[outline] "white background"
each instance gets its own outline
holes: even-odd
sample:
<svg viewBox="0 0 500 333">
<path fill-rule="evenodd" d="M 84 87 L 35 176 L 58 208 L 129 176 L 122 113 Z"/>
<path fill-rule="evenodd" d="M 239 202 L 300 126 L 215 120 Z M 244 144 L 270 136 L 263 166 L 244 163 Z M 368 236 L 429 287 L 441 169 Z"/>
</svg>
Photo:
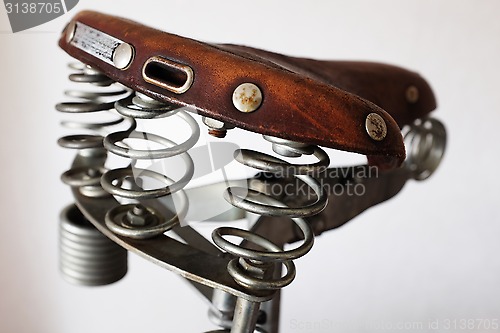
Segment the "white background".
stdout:
<svg viewBox="0 0 500 333">
<path fill-rule="evenodd" d="M 72 12 L 54 21 L 22 33 L 11 34 L 5 11 L 0 9 L 0 91 L 1 95 L 0 134 L 1 171 L 0 272 L 0 332 L 124 332 L 200 332 L 215 328 L 207 319 L 206 306 L 189 286 L 172 273 L 160 269 L 134 256 L 130 256 L 130 270 L 125 279 L 112 286 L 89 289 L 67 285 L 58 275 L 57 226 L 59 210 L 71 200 L 69 189 L 59 182 L 59 175 L 69 166 L 73 153 L 56 146 L 56 139 L 65 133 L 58 124 L 63 117 L 52 106 L 63 99 L 62 92 L 68 84 L 66 63 L 71 60 L 55 45 L 61 30 L 76 11 L 88 8 L 122 16 L 175 33 L 206 41 L 238 43 L 292 55 L 326 59 L 369 60 L 391 63 L 417 71 L 429 81 L 437 95 L 439 107 L 435 115 L 445 123 L 449 136 L 446 158 L 435 175 L 423 183 L 410 182 L 396 198 L 365 213 L 344 227 L 319 236 L 311 253 L 297 261 L 297 279 L 284 291 L 280 332 L 384 332 L 421 323 L 424 328 L 409 331 L 430 331 L 428 324 L 438 323 L 442 333 L 447 320 L 475 319 L 500 320 L 500 259 L 499 166 L 500 86 L 500 1 L 413 0 L 341 1 L 253 1 L 244 3 L 229 1 L 112 1 L 82 0 Z M 468 332 L 487 332 L 477 320 Z M 245 147 L 245 140 L 236 143 Z"/>
</svg>

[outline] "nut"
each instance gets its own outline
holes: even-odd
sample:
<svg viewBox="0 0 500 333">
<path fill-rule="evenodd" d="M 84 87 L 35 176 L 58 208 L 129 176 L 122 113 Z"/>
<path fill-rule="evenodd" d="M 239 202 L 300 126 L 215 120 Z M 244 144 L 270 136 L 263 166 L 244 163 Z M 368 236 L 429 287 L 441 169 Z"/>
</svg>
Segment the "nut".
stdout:
<svg viewBox="0 0 500 333">
<path fill-rule="evenodd" d="M 146 207 L 140 204 L 136 204 L 138 205 L 135 205 L 127 212 L 126 217 L 126 223 L 130 226 L 145 226 L 151 223 L 152 222 L 151 220 L 153 216 L 148 210 Z"/>
</svg>

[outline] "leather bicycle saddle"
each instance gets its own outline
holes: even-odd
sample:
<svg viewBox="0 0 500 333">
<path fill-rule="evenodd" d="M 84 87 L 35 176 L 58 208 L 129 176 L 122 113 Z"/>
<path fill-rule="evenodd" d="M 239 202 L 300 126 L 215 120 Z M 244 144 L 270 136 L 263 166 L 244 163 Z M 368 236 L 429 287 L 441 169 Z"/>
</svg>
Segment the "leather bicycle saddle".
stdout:
<svg viewBox="0 0 500 333">
<path fill-rule="evenodd" d="M 180 106 L 188 106 L 201 115 L 221 121 L 229 125 L 266 135 L 368 155 L 370 162 L 385 168 L 397 166 L 403 162 L 406 153 L 399 128 L 428 113 L 435 108 L 435 100 L 429 85 L 419 75 L 397 67 L 377 63 L 324 61 L 289 57 L 274 53 L 242 46 L 210 44 L 156 30 L 128 20 L 90 11 L 84 11 L 76 15 L 64 31 L 59 44 L 70 55 L 99 70 L 112 79 L 157 100 Z"/>
</svg>

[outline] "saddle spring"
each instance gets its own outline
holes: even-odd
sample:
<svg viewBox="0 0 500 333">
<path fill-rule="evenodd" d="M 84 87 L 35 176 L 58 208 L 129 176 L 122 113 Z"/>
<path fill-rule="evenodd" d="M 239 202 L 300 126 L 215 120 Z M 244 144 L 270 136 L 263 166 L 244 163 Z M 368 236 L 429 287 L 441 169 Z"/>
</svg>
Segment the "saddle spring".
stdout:
<svg viewBox="0 0 500 333">
<path fill-rule="evenodd" d="M 70 80 L 105 87 L 121 87 L 117 89 L 98 92 L 68 91 L 67 95 L 84 101 L 57 104 L 56 109 L 66 113 L 98 113 L 113 114 L 114 119 L 97 123 L 69 121 L 63 122 L 63 126 L 91 131 L 91 133 L 67 136 L 60 139 L 58 144 L 67 148 L 75 148 L 85 163 L 80 167 L 73 167 L 62 175 L 62 180 L 85 196 L 92 197 L 115 196 L 121 202 L 107 211 L 104 224 L 114 233 L 122 237 L 145 239 L 162 234 L 177 225 L 187 211 L 188 203 L 183 190 L 194 175 L 194 164 L 188 152 L 198 141 L 200 132 L 197 122 L 183 110 L 120 86 L 98 71 L 84 65 L 72 65 L 77 73 L 70 75 Z M 314 240 L 313 231 L 305 219 L 318 213 L 327 205 L 327 195 L 312 175 L 325 171 L 329 164 L 328 155 L 319 147 L 277 138 L 264 136 L 278 155 L 289 158 L 312 155 L 319 160 L 313 164 L 292 164 L 282 159 L 259 152 L 240 148 L 233 155 L 238 162 L 273 177 L 291 179 L 308 187 L 313 195 L 313 200 L 308 204 L 298 207 L 289 206 L 266 191 L 265 180 L 251 179 L 249 188 L 230 186 L 221 194 L 233 206 L 258 215 L 287 217 L 293 220 L 303 236 L 302 242 L 290 251 L 254 232 L 230 227 L 216 228 L 212 234 L 213 241 L 221 249 L 234 257 L 228 264 L 227 270 L 236 283 L 253 293 L 266 292 L 279 290 L 292 282 L 296 273 L 294 260 L 304 255 L 312 248 Z M 61 223 L 61 264 L 63 273 L 74 282 L 87 285 L 98 285 L 117 281 L 125 275 L 127 251 L 107 238 L 88 222 L 76 206 L 69 206 Z M 178 117 L 187 124 L 190 130 L 189 137 L 180 144 L 159 135 L 138 129 L 138 121 L 171 117 Z M 236 332 L 266 332 L 262 327 L 255 327 L 260 304 L 237 298 L 235 305 L 234 318 L 231 322 L 222 324 L 223 328 Z M 167 174 L 141 165 L 148 161 L 154 164 L 176 156 L 184 162 L 185 168 L 182 176 L 172 179 Z M 107 152 L 127 159 L 128 166 L 107 169 Z M 125 130 L 110 130 L 116 125 L 120 126 L 125 122 L 130 124 Z M 243 240 L 240 245 L 226 239 L 233 235 Z M 135 141 L 143 141 L 140 148 L 134 145 Z M 287 271 L 282 274 L 283 265 Z"/>
<path fill-rule="evenodd" d="M 76 205 L 72 204 L 65 208 L 61 214 L 59 239 L 60 247 L 60 269 L 63 277 L 72 284 L 91 286 L 106 285 L 120 280 L 127 273 L 127 251 L 107 238 L 88 221 Z M 100 197 L 109 195 L 100 187 L 100 179 L 105 170 L 103 165 L 106 158 L 106 152 L 103 146 L 103 135 L 107 128 L 122 123 L 123 117 L 114 115 L 112 120 L 99 122 L 69 121 L 60 122 L 65 127 L 89 132 L 91 133 L 65 136 L 57 140 L 60 146 L 77 150 L 81 161 L 88 161 L 79 167 L 73 167 L 62 174 L 61 178 L 63 182 L 80 191 L 83 195 L 91 197 Z M 106 90 L 113 82 L 108 78 L 90 67 L 83 64 L 71 64 L 70 68 L 77 71 L 68 77 L 72 82 L 89 84 L 100 87 L 101 91 L 68 90 L 64 93 L 70 97 L 78 99 L 80 101 L 60 103 L 55 106 L 57 110 L 64 113 L 81 114 L 109 113 L 112 108 L 116 99 L 128 93 L 128 90 L 121 87 L 113 90 Z"/>
<path fill-rule="evenodd" d="M 120 114 L 133 122 L 134 126 L 124 131 L 113 132 L 105 137 L 103 142 L 106 149 L 113 154 L 130 159 L 131 163 L 128 167 L 109 170 L 104 173 L 101 179 L 101 185 L 109 193 L 115 196 L 135 201 L 133 203 L 117 206 L 108 211 L 106 218 L 106 226 L 116 234 L 127 237 L 141 239 L 149 238 L 163 233 L 177 225 L 187 211 L 188 203 L 183 189 L 193 177 L 194 171 L 193 161 L 187 151 L 195 145 L 199 138 L 200 133 L 198 124 L 192 117 L 183 110 L 157 101 L 138 92 L 114 103 L 115 107 Z M 183 120 L 190 127 L 190 137 L 183 142 L 179 144 L 164 137 L 148 132 L 136 130 L 136 119 L 142 120 L 162 118 L 176 116 Z M 179 156 L 185 164 L 184 174 L 177 180 L 173 180 L 163 173 L 154 170 L 156 163 L 175 156 Z M 131 139 L 140 140 L 147 144 L 145 149 L 132 148 L 126 141 Z M 137 161 L 150 160 L 152 165 L 146 168 L 137 165 Z M 151 149 L 150 144 L 158 145 L 162 148 Z M 126 182 L 130 183 L 130 188 L 123 186 Z M 158 163 L 160 167 L 164 167 L 163 163 Z M 152 199 L 160 199 L 160 203 Z M 155 188 L 145 189 L 151 186 Z"/>
<path fill-rule="evenodd" d="M 239 163 L 266 173 L 268 177 L 291 178 L 298 182 L 304 182 L 314 194 L 315 198 L 312 203 L 299 207 L 289 207 L 266 191 L 265 179 L 251 182 L 249 188 L 235 187 L 228 187 L 223 194 L 225 199 L 231 204 L 246 211 L 260 215 L 271 216 L 282 216 L 291 218 L 303 235 L 303 239 L 299 245 L 290 250 L 286 250 L 262 236 L 250 231 L 229 227 L 221 227 L 214 230 L 212 236 L 214 243 L 226 252 L 234 256 L 228 265 L 228 272 L 239 285 L 257 292 L 262 291 L 276 291 L 291 283 L 295 276 L 296 272 L 293 260 L 302 257 L 313 247 L 314 235 L 309 223 L 303 218 L 318 214 L 327 205 L 327 196 L 322 187 L 312 176 L 325 170 L 329 164 L 329 158 L 325 151 L 318 147 L 272 137 L 264 136 L 264 139 L 272 143 L 273 151 L 278 154 L 285 157 L 299 157 L 303 155 L 313 155 L 319 160 L 315 164 L 291 164 L 282 159 L 252 150 L 240 149 L 235 152 L 235 158 Z M 224 322 L 219 319 L 218 324 L 234 332 L 265 332 L 262 327 L 256 326 L 259 313 L 260 304 L 254 303 L 238 298 L 236 303 L 233 322 Z M 225 236 L 236 236 L 243 240 L 241 244 L 236 244 L 227 240 Z M 282 266 L 286 267 L 286 273 L 282 275 Z"/>
</svg>

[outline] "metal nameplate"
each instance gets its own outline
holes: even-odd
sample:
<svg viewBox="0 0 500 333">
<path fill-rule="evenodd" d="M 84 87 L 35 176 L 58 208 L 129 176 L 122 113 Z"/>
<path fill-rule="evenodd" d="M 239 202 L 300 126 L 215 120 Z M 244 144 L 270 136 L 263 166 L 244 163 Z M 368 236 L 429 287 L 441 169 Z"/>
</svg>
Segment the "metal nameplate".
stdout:
<svg viewBox="0 0 500 333">
<path fill-rule="evenodd" d="M 93 56 L 113 66 L 113 54 L 115 49 L 124 42 L 116 38 L 82 23 L 76 21 L 76 26 L 73 38 L 71 41 L 72 45 Z"/>
</svg>

